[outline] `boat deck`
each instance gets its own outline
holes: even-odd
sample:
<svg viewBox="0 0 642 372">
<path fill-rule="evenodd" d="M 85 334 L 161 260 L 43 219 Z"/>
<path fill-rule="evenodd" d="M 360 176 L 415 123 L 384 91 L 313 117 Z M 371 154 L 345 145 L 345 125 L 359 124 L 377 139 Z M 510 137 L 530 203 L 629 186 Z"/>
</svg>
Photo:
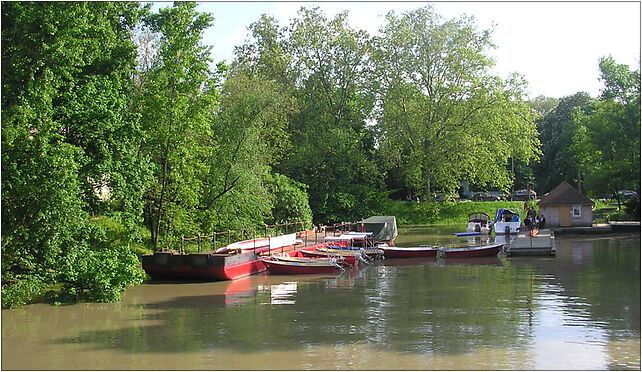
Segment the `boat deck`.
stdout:
<svg viewBox="0 0 642 372">
<path fill-rule="evenodd" d="M 544 229 L 539 232 L 535 237 L 531 237 L 528 232 L 523 232 L 517 235 L 517 236 L 507 248 L 506 253 L 509 256 L 532 256 L 545 255 L 554 256 L 556 253 L 556 249 L 554 233 L 552 230 Z"/>
</svg>

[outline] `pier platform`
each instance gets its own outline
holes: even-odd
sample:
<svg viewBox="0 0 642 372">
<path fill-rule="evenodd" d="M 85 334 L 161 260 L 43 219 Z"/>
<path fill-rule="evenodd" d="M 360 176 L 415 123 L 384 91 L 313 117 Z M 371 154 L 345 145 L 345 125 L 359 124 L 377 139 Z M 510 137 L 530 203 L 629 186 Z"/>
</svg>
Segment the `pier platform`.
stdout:
<svg viewBox="0 0 642 372">
<path fill-rule="evenodd" d="M 544 255 L 549 256 L 554 256 L 556 253 L 556 248 L 554 232 L 549 229 L 542 229 L 535 237 L 531 237 L 528 231 L 520 233 L 517 236 L 510 244 L 506 250 L 506 254 L 509 256 L 540 256 Z"/>
</svg>

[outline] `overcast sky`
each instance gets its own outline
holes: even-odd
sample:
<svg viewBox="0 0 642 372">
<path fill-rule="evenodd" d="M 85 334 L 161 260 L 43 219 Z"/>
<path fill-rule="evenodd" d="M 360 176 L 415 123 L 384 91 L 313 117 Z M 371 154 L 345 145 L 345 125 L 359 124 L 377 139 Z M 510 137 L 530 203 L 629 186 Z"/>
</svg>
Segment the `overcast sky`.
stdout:
<svg viewBox="0 0 642 372">
<path fill-rule="evenodd" d="M 619 63 L 628 64 L 632 70 L 637 69 L 640 63 L 640 2 L 611 2 L 442 2 L 432 3 L 438 13 L 449 19 L 465 14 L 475 16 L 480 29 L 494 28 L 493 41 L 497 48 L 488 52 L 497 61 L 494 73 L 503 78 L 514 72 L 522 73 L 529 82 L 528 92 L 531 98 L 540 95 L 560 98 L 583 90 L 596 97 L 602 86 L 599 80 L 598 58 L 610 55 Z M 392 9 L 399 13 L 424 6 L 427 2 L 201 2 L 197 10 L 211 13 L 215 18 L 214 26 L 206 31 L 204 43 L 213 46 L 213 59 L 217 62 L 223 60 L 232 61 L 234 47 L 242 44 L 247 35 L 247 27 L 265 13 L 273 16 L 279 20 L 280 25 L 285 26 L 301 6 L 319 6 L 329 18 L 343 10 L 349 11 L 351 26 L 376 34 L 385 14 Z M 160 6 L 167 6 L 172 3 L 164 3 Z"/>
</svg>

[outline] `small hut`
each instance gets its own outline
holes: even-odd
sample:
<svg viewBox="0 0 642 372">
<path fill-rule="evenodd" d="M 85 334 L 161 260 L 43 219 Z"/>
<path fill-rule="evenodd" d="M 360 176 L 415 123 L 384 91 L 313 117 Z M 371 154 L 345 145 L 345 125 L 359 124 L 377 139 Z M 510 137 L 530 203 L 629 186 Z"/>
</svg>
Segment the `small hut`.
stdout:
<svg viewBox="0 0 642 372">
<path fill-rule="evenodd" d="M 545 219 L 547 227 L 589 226 L 591 226 L 593 219 L 592 208 L 594 205 L 593 201 L 578 191 L 565 181 L 555 188 L 547 195 L 540 200 L 538 204 L 540 213 Z"/>
</svg>

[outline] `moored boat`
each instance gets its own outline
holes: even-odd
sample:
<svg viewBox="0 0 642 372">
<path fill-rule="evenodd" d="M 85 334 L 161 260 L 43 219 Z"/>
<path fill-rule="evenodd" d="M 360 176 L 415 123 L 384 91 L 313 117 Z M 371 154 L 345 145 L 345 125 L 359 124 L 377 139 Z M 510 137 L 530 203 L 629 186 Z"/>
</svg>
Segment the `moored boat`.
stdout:
<svg viewBox="0 0 642 372">
<path fill-rule="evenodd" d="M 369 263 L 367 256 L 365 256 L 359 251 L 350 251 L 330 252 L 319 250 L 313 247 L 314 248 L 303 248 L 299 250 L 302 256 L 312 258 L 327 258 L 340 257 L 348 264 L 352 266 L 356 266 L 360 262 Z"/>
<path fill-rule="evenodd" d="M 490 245 L 472 247 L 443 248 L 440 249 L 440 255 L 446 258 L 458 258 L 479 257 L 496 256 L 500 251 L 504 244 L 492 244 Z"/>
<path fill-rule="evenodd" d="M 496 234 L 516 234 L 520 232 L 521 228 L 521 219 L 518 213 L 508 209 L 498 209 L 495 218 L 493 226 L 494 230 Z"/>
<path fill-rule="evenodd" d="M 492 230 L 491 217 L 487 214 L 483 212 L 477 212 L 469 215 L 468 218 L 468 222 L 466 230 L 468 232 L 477 232 L 481 234 L 490 234 L 491 230 Z"/>
<path fill-rule="evenodd" d="M 384 258 L 403 258 L 426 257 L 436 257 L 438 252 L 440 251 L 440 247 L 433 246 L 431 247 L 413 247 L 409 248 L 397 247 L 382 247 L 384 254 Z"/>
<path fill-rule="evenodd" d="M 244 240 L 230 244 L 217 250 L 216 253 L 226 253 L 239 252 L 243 253 L 248 252 L 254 252 L 260 255 L 268 255 L 277 252 L 282 252 L 294 249 L 297 244 L 301 244 L 301 242 L 296 239 L 296 233 L 292 233 L 275 237 L 261 238 Z"/>
<path fill-rule="evenodd" d="M 314 274 L 337 273 L 342 271 L 343 267 L 338 262 L 336 258 L 322 259 L 312 259 L 308 261 L 293 261 L 281 260 L 275 257 L 266 257 L 261 259 L 268 271 L 272 274 L 284 274 L 288 275 L 307 274 Z"/>
<path fill-rule="evenodd" d="M 354 266 L 357 261 L 355 256 L 347 256 L 335 255 L 331 256 L 327 255 L 323 256 L 319 255 L 306 255 L 299 249 L 296 250 L 282 253 L 277 253 L 270 256 L 270 258 L 281 261 L 294 262 L 316 262 L 314 263 L 323 262 L 329 263 L 331 262 L 335 262 L 341 265 L 346 266 Z"/>
<path fill-rule="evenodd" d="M 142 256 L 142 265 L 145 272 L 153 279 L 199 280 L 230 280 L 258 273 L 264 271 L 265 267 L 257 254 L 253 252 L 231 254 L 233 253 L 218 254 L 213 252 L 184 254 L 172 252 L 155 252 L 157 253 Z"/>
<path fill-rule="evenodd" d="M 371 232 L 348 232 L 337 237 L 325 237 L 325 246 L 318 246 L 317 251 L 334 253 L 342 251 L 358 251 L 367 256 L 373 258 L 381 257 L 383 254 L 382 248 L 389 246 L 385 243 L 375 243 L 374 238 L 374 234 Z"/>
<path fill-rule="evenodd" d="M 142 255 L 142 266 L 145 272 L 153 279 L 196 280 L 214 281 L 221 280 L 231 280 L 258 273 L 267 270 L 260 256 L 278 252 L 283 252 L 293 249 L 297 243 L 295 233 L 271 238 L 253 239 L 236 242 L 214 252 L 182 253 L 171 251 L 163 251 L 150 254 Z M 195 238 L 184 238 L 183 241 L 193 240 Z M 207 237 L 199 236 L 199 248 L 201 239 Z"/>
</svg>

